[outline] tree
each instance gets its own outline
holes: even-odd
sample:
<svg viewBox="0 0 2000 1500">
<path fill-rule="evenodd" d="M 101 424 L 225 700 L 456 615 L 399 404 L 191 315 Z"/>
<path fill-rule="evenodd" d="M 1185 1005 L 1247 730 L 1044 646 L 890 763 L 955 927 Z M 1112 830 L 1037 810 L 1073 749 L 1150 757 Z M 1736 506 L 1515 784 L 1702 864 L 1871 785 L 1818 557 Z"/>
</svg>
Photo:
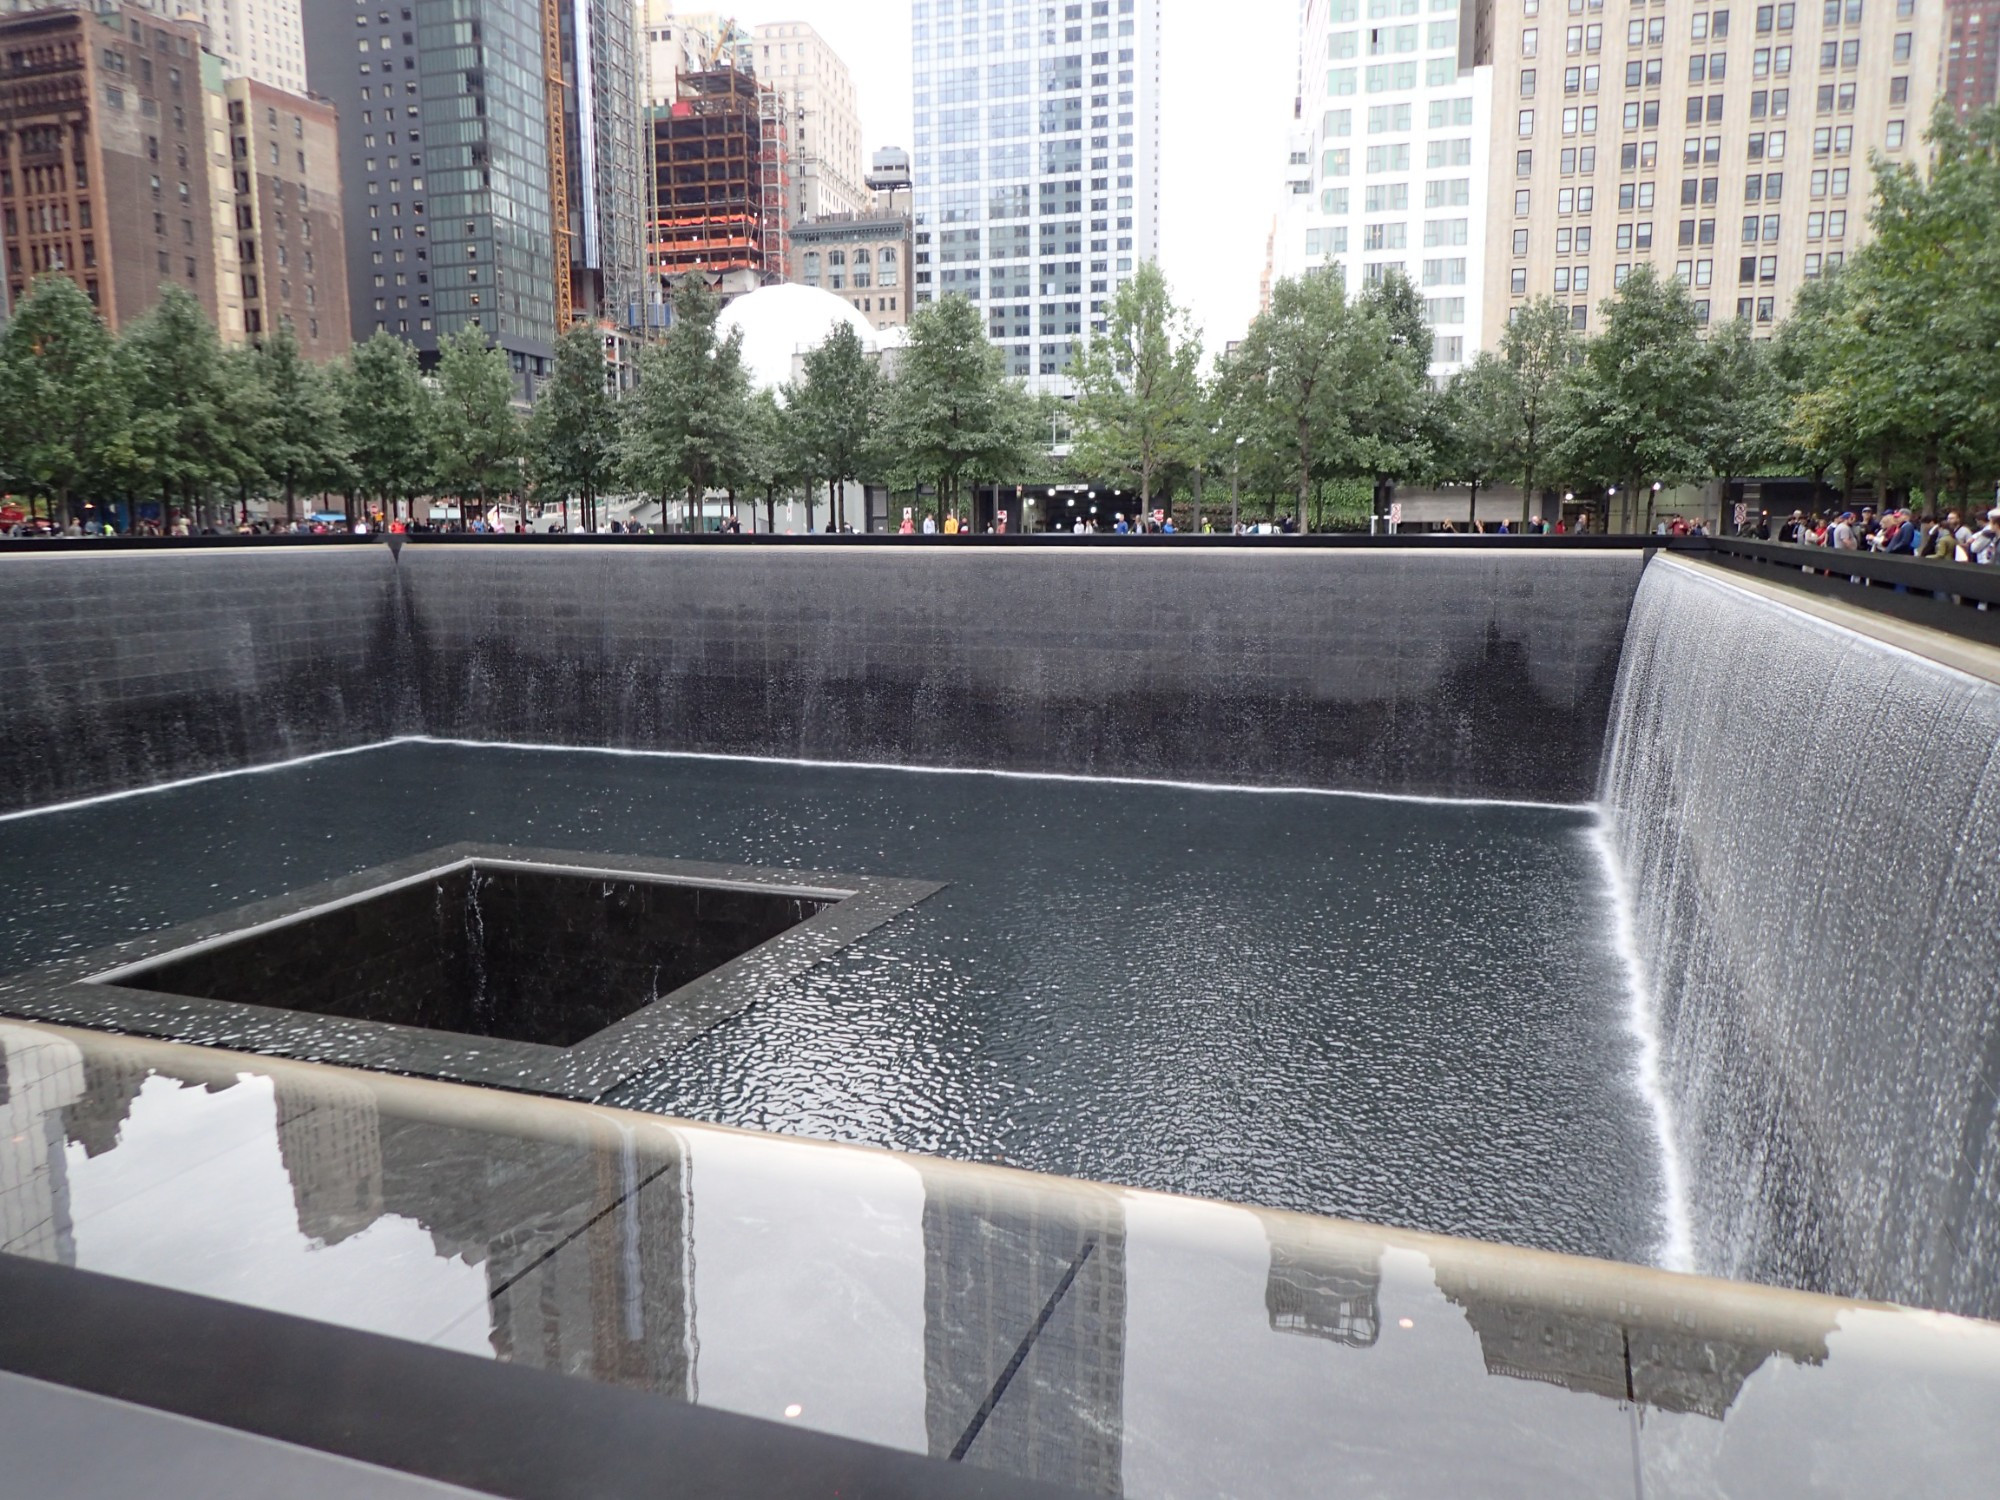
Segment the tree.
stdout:
<svg viewBox="0 0 2000 1500">
<path fill-rule="evenodd" d="M 1167 471 L 1193 460 L 1198 446 L 1201 399 L 1200 377 L 1201 341 L 1186 312 L 1173 302 L 1164 276 L 1155 262 L 1145 261 L 1131 280 L 1121 283 L 1109 307 L 1104 331 L 1091 337 L 1077 356 L 1071 372 L 1077 387 L 1077 436 L 1071 462 L 1079 471 L 1097 477 L 1136 481 L 1143 513 L 1150 512 L 1156 488 Z"/>
<path fill-rule="evenodd" d="M 1674 485 L 1707 474 L 1703 437 L 1711 418 L 1710 366 L 1699 339 L 1697 314 L 1677 280 L 1661 278 L 1651 263 L 1638 264 L 1617 293 L 1603 303 L 1604 330 L 1586 344 L 1583 359 L 1564 384 L 1558 406 L 1554 457 L 1572 474 L 1624 490 L 1627 524 L 1639 525 L 1638 500 L 1648 479 Z"/>
<path fill-rule="evenodd" d="M 519 486 L 523 434 L 513 403 L 515 385 L 505 352 L 489 345 L 481 328 L 469 325 L 441 341 L 432 409 L 433 486 L 436 492 L 478 503 L 483 513 L 495 496 L 514 492 Z M 595 530 L 595 519 L 586 506 L 585 528 Z"/>
<path fill-rule="evenodd" d="M 853 327 L 844 322 L 836 326 L 823 343 L 805 355 L 802 379 L 785 390 L 785 420 L 801 467 L 828 485 L 829 522 L 844 528 L 844 486 L 862 478 L 871 451 L 878 405 L 878 372 Z"/>
<path fill-rule="evenodd" d="M 1564 385 L 1580 351 L 1568 308 L 1547 297 L 1537 297 L 1521 307 L 1502 332 L 1501 354 L 1508 372 L 1513 416 L 1508 461 L 1500 476 L 1518 482 L 1522 491 L 1522 522 L 1531 519 L 1537 490 L 1545 470 L 1550 429 Z"/>
<path fill-rule="evenodd" d="M 433 429 L 430 395 L 419 376 L 417 357 L 412 347 L 386 332 L 378 332 L 355 349 L 336 379 L 353 475 L 363 494 L 380 502 L 389 513 L 427 488 L 431 469 L 430 439 Z"/>
<path fill-rule="evenodd" d="M 1855 355 L 1850 346 L 1861 336 L 1849 315 L 1846 275 L 1830 271 L 1802 286 L 1790 316 L 1774 338 L 1773 369 L 1786 394 L 1787 412 L 1782 437 L 1789 462 L 1821 480 L 1830 468 L 1840 469 L 1843 502 L 1851 499 L 1865 446 L 1866 413 L 1858 392 L 1847 376 Z"/>
<path fill-rule="evenodd" d="M 1344 346 L 1350 344 L 1350 310 L 1339 268 L 1327 267 L 1279 280 L 1273 289 L 1270 308 L 1256 317 L 1225 375 L 1232 385 L 1230 404 L 1244 428 L 1265 428 L 1268 437 L 1281 443 L 1293 483 L 1299 513 L 1303 516 L 1316 472 L 1325 459 L 1339 421 L 1335 400 L 1342 380 Z"/>
<path fill-rule="evenodd" d="M 1432 437 L 1428 447 L 1430 474 L 1443 483 L 1465 483 L 1469 488 L 1468 525 L 1476 527 L 1478 490 L 1509 471 L 1519 451 L 1519 395 L 1514 370 L 1505 359 L 1484 350 L 1470 364 L 1453 376 L 1432 411 Z"/>
<path fill-rule="evenodd" d="M 814 488 L 816 471 L 806 465 L 800 444 L 796 441 L 788 413 L 782 408 L 775 392 L 765 388 L 755 393 L 748 401 L 742 461 L 742 486 L 754 497 L 762 497 L 766 508 L 766 532 L 776 532 L 775 511 L 778 497 L 802 490 L 808 497 L 808 529 L 811 523 L 810 499 Z"/>
<path fill-rule="evenodd" d="M 2000 109 L 1990 108 L 1962 123 L 1943 102 L 1930 125 L 1929 175 L 1920 164 L 1877 161 L 1872 241 L 1846 270 L 1847 316 L 1860 337 L 1843 341 L 1838 379 L 1856 396 L 1862 439 L 1875 459 L 1877 491 L 1886 488 L 1888 470 L 1899 453 L 1919 470 L 1926 495 L 1936 495 L 1942 468 L 1970 465 L 1992 473 L 1996 432 L 2000 425 L 2000 290 Z"/>
<path fill-rule="evenodd" d="M 254 352 L 251 367 L 261 396 L 253 441 L 259 464 L 272 483 L 282 488 L 288 519 L 299 520 L 297 497 L 302 490 L 313 495 L 344 484 L 347 474 L 345 459 L 346 438 L 338 396 L 324 371 L 303 359 L 291 322 L 284 319 Z"/>
<path fill-rule="evenodd" d="M 1386 486 L 1396 477 L 1425 470 L 1431 458 L 1425 448 L 1431 431 L 1430 410 L 1436 394 L 1428 378 L 1434 339 L 1424 315 L 1422 294 L 1402 271 L 1395 271 L 1363 289 L 1350 324 L 1344 385 L 1354 446 L 1347 470 L 1367 474 L 1375 483 L 1378 499 L 1386 499 Z"/>
<path fill-rule="evenodd" d="M 1037 445 L 1034 401 L 1003 375 L 1000 351 L 987 341 L 977 310 L 960 297 L 947 297 L 919 308 L 911 319 L 909 337 L 884 398 L 883 442 L 899 477 L 911 488 L 926 479 L 936 482 L 939 518 L 948 504 L 956 510 L 960 485 L 965 479 L 1005 478 L 1027 466 Z"/>
<path fill-rule="evenodd" d="M 124 396 L 111 337 L 83 292 L 65 276 L 47 276 L 36 281 L 0 334 L 0 464 L 15 483 L 52 501 L 55 514 L 74 514 L 78 500 L 129 456 Z"/>
<path fill-rule="evenodd" d="M 217 485 L 246 486 L 256 472 L 251 443 L 255 423 L 244 423 L 232 404 L 232 385 L 217 332 L 197 302 L 182 287 L 168 287 L 160 302 L 129 330 L 118 346 L 118 361 L 130 400 L 130 437 L 140 471 L 161 496 L 163 523 L 176 497 L 184 510 L 206 514 L 208 496 Z"/>
<path fill-rule="evenodd" d="M 613 476 L 621 455 L 621 416 L 617 402 L 607 388 L 604 353 L 595 330 L 581 324 L 568 330 L 558 342 L 551 377 L 542 387 L 528 425 L 526 440 L 532 479 L 539 490 L 565 501 L 573 494 L 580 500 L 586 528 L 595 529 L 597 497 Z"/>
<path fill-rule="evenodd" d="M 1733 479 L 1761 471 L 1781 454 L 1786 402 L 1785 394 L 1776 377 L 1769 343 L 1754 339 L 1747 321 L 1735 318 L 1712 335 L 1705 346 L 1710 397 L 1704 443 L 1706 472 L 1727 484 Z"/>
<path fill-rule="evenodd" d="M 743 364 L 741 330 L 717 338 L 720 304 L 701 273 L 687 275 L 675 292 L 673 323 L 664 339 L 642 356 L 638 392 L 628 408 L 626 463 L 636 484 L 660 496 L 664 512 L 668 495 L 681 494 L 686 502 L 685 525 L 695 527 L 703 495 L 742 468 L 742 447 L 747 435 L 748 378 Z"/>
</svg>

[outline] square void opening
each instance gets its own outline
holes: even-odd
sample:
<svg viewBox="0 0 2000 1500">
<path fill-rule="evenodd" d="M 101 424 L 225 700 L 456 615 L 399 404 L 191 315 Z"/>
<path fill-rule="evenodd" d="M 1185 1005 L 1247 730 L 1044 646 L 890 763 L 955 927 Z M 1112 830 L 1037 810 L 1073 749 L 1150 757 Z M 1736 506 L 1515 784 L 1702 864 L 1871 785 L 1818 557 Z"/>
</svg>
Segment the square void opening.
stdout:
<svg viewBox="0 0 2000 1500">
<path fill-rule="evenodd" d="M 814 916 L 832 902 L 779 892 L 580 873 L 479 860 L 362 895 L 118 974 L 112 986 L 564 1048 L 571 1047 Z"/>
</svg>

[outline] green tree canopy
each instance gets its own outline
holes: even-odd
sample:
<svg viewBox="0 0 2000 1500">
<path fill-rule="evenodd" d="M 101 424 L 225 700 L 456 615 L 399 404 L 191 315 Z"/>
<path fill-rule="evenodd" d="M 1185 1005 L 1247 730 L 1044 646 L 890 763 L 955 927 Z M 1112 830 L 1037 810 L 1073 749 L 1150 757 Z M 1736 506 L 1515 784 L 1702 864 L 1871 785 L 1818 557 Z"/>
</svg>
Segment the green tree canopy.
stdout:
<svg viewBox="0 0 2000 1500">
<path fill-rule="evenodd" d="M 586 526 L 595 529 L 597 500 L 604 487 L 612 481 L 622 454 L 622 419 L 618 403 L 608 389 L 604 353 L 597 331 L 581 324 L 567 331 L 558 342 L 551 376 L 541 387 L 529 421 L 526 439 L 532 481 L 543 495 L 563 501 L 574 495 L 581 501 Z"/>
<path fill-rule="evenodd" d="M 1501 357 L 1505 367 L 1511 412 L 1506 460 L 1497 477 L 1521 486 L 1523 522 L 1531 519 L 1539 489 L 1545 482 L 1551 431 L 1563 391 L 1582 349 L 1574 330 L 1568 308 L 1543 295 L 1524 304 L 1510 320 L 1502 334 Z"/>
<path fill-rule="evenodd" d="M 960 297 L 947 297 L 918 308 L 884 400 L 883 440 L 904 488 L 927 480 L 936 482 L 940 516 L 948 503 L 955 508 L 961 484 L 967 480 L 1006 479 L 1026 468 L 1037 445 L 1035 403 L 1002 373 L 1002 356 L 986 338 L 977 309 Z"/>
<path fill-rule="evenodd" d="M 1506 475 L 1516 459 L 1519 431 L 1518 389 L 1514 371 L 1504 358 L 1485 350 L 1453 376 L 1439 396 L 1431 412 L 1432 433 L 1427 448 L 1430 476 L 1443 483 L 1468 485 L 1467 524 L 1476 524 L 1478 491 Z"/>
<path fill-rule="evenodd" d="M 880 398 L 878 372 L 853 327 L 842 321 L 819 346 L 805 354 L 802 378 L 786 388 L 784 410 L 799 466 L 828 485 L 829 520 L 844 527 L 844 485 L 863 478 L 870 462 Z"/>
<path fill-rule="evenodd" d="M 119 344 L 119 362 L 129 399 L 131 444 L 135 454 L 137 475 L 167 502 L 177 499 L 186 510 L 205 510 L 207 498 L 216 487 L 238 488 L 258 477 L 253 450 L 255 422 L 244 423 L 232 399 L 237 393 L 216 329 L 190 294 L 178 286 L 168 288 L 157 305 L 133 325 Z"/>
<path fill-rule="evenodd" d="M 1583 358 L 1564 384 L 1556 421 L 1555 459 L 1564 471 L 1586 481 L 1622 490 L 1618 510 L 1629 527 L 1640 524 L 1639 497 L 1648 481 L 1672 485 L 1708 476 L 1705 436 L 1712 421 L 1711 366 L 1701 344 L 1696 310 L 1681 285 L 1642 262 L 1615 295 L 1603 302 L 1604 329 L 1586 343 Z"/>
<path fill-rule="evenodd" d="M 65 276 L 38 278 L 0 334 L 0 465 L 12 483 L 49 499 L 57 514 L 71 514 L 94 487 L 130 461 L 126 393 L 111 337 L 83 292 Z"/>
<path fill-rule="evenodd" d="M 514 379 L 504 350 L 489 346 L 482 330 L 469 325 L 441 342 L 432 407 L 433 486 L 436 492 L 488 506 L 495 497 L 515 492 L 520 485 L 523 444 L 522 424 L 514 409 Z"/>
<path fill-rule="evenodd" d="M 1148 511 L 1165 474 L 1193 460 L 1201 439 L 1201 340 L 1186 312 L 1173 302 L 1164 276 L 1155 262 L 1146 260 L 1133 278 L 1120 284 L 1108 309 L 1104 331 L 1090 337 L 1078 354 L 1071 372 L 1077 388 L 1077 430 L 1072 464 L 1080 473 L 1137 485 L 1143 511 Z"/>
<path fill-rule="evenodd" d="M 434 428 L 430 394 L 420 377 L 415 350 L 387 332 L 378 332 L 355 350 L 336 378 L 353 477 L 363 493 L 391 509 L 427 490 L 432 469 L 431 438 Z"/>
<path fill-rule="evenodd" d="M 288 518 L 298 520 L 298 494 L 317 494 L 343 486 L 348 481 L 345 432 L 339 398 L 326 372 L 303 359 L 291 322 L 284 319 L 253 353 L 251 365 L 259 395 L 252 441 L 261 470 L 282 490 Z"/>
<path fill-rule="evenodd" d="M 741 330 L 718 338 L 720 303 L 702 275 L 691 274 L 675 290 L 673 322 L 665 338 L 642 355 L 638 392 L 628 406 L 625 465 L 635 484 L 665 499 L 677 494 L 686 498 L 686 525 L 694 527 L 703 495 L 743 471 L 743 447 L 748 435 L 749 380 L 743 364 Z"/>
</svg>

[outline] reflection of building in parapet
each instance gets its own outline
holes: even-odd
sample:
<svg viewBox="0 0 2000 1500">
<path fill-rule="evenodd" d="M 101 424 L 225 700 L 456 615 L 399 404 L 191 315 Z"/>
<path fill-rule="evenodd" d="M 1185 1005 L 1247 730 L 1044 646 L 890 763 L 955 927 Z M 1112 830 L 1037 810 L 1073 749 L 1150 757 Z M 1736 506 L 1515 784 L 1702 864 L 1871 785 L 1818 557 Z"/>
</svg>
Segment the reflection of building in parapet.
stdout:
<svg viewBox="0 0 2000 1500">
<path fill-rule="evenodd" d="M 657 1132 L 642 1154 L 627 1131 L 622 1141 L 598 1142 L 589 1162 L 572 1162 L 571 1173 L 595 1189 L 574 1226 L 552 1233 L 547 1228 L 496 1239 L 487 1272 L 493 1292 L 493 1346 L 503 1359 L 690 1400 L 693 1341 L 690 1334 L 687 1264 L 688 1209 L 684 1158 L 661 1148 Z"/>
<path fill-rule="evenodd" d="M 509 1134 L 380 1112 L 376 1092 L 366 1081 L 324 1071 L 307 1076 L 287 1070 L 275 1077 L 277 1132 L 301 1232 L 326 1246 L 359 1234 L 387 1213 L 423 1226 L 437 1254 L 484 1267 L 489 1297 L 487 1334 L 497 1355 L 526 1365 L 688 1398 L 690 1370 L 683 1159 L 662 1132 L 650 1132 L 643 1152 L 630 1129 L 594 1130 L 565 1139 Z"/>
<path fill-rule="evenodd" d="M 68 1140 L 83 1147 L 87 1156 L 93 1159 L 116 1146 L 123 1127 L 151 1069 L 149 1065 L 121 1053 L 94 1052 L 83 1059 L 84 1090 L 64 1112 L 64 1125 Z"/>
<path fill-rule="evenodd" d="M 491 1338 L 496 1354 L 515 1362 L 687 1399 L 690 1390 L 685 1161 L 663 1132 L 649 1132 L 643 1151 L 629 1129 L 595 1130 L 566 1139 L 504 1134 L 422 1120 L 388 1117 L 380 1120 L 380 1209 L 422 1224 L 439 1256 L 457 1256 L 486 1270 Z"/>
<path fill-rule="evenodd" d="M 67 1265 L 75 1263 L 68 1188 L 63 1110 L 83 1094 L 87 1080 L 81 1052 L 67 1040 L 22 1028 L 0 1025 L 0 1251 Z"/>
<path fill-rule="evenodd" d="M 1003 1177 L 925 1169 L 925 1363 L 929 1443 L 932 1454 L 1083 1491 L 1113 1494 L 1121 1492 L 1125 1321 L 1125 1233 L 1121 1202 L 1111 1189 L 1016 1184 Z"/>
<path fill-rule="evenodd" d="M 1798 1363 L 1819 1364 L 1827 1357 L 1826 1337 L 1835 1325 L 1822 1314 L 1806 1321 L 1767 1310 L 1754 1325 L 1696 1294 L 1676 1301 L 1665 1295 L 1641 1301 L 1630 1289 L 1602 1293 L 1572 1277 L 1501 1278 L 1439 1268 L 1436 1283 L 1446 1297 L 1461 1306 L 1479 1338 L 1489 1373 L 1562 1386 L 1573 1391 L 1721 1420 L 1750 1376 L 1774 1354 Z"/>
<path fill-rule="evenodd" d="M 1379 1290 L 1381 1278 L 1379 1250 L 1372 1255 L 1342 1254 L 1272 1237 L 1265 1300 L 1272 1330 L 1314 1337 L 1357 1348 L 1373 1347 L 1380 1334 Z M 1265 1224 L 1267 1237 L 1274 1226 Z"/>
<path fill-rule="evenodd" d="M 373 1092 L 361 1082 L 328 1072 L 304 1087 L 295 1075 L 281 1074 L 274 1079 L 277 1136 L 282 1161 L 291 1182 L 299 1228 L 306 1237 L 323 1245 L 334 1245 L 370 1227 L 383 1214 L 382 1161 L 378 1115 Z"/>
</svg>

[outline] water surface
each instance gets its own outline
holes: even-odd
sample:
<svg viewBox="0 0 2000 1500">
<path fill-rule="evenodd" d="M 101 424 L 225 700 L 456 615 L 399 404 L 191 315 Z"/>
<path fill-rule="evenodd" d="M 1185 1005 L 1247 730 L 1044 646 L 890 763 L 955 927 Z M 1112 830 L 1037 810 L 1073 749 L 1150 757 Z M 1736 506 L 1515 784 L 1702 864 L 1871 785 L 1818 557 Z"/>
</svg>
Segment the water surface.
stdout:
<svg viewBox="0 0 2000 1500">
<path fill-rule="evenodd" d="M 0 823 L 0 972 L 464 840 L 921 878 L 950 882 L 945 891 L 624 1086 L 612 1101 L 650 1111 L 1622 1259 L 1650 1260 L 1660 1238 L 1658 1165 L 1640 1104 L 1589 814 L 1566 810 L 408 743 Z"/>
</svg>

